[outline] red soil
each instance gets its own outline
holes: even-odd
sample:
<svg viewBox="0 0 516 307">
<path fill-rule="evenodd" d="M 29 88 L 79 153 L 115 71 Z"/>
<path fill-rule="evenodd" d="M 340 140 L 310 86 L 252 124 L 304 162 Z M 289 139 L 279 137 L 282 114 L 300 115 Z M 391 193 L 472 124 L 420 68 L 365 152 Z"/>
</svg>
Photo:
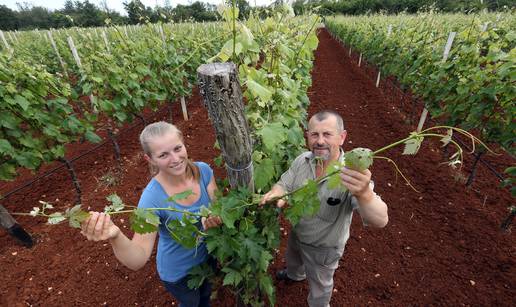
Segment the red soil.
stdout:
<svg viewBox="0 0 516 307">
<path fill-rule="evenodd" d="M 355 217 L 346 250 L 335 276 L 335 288 L 332 300 L 332 306 L 364 305 L 455 305 L 509 306 L 515 295 L 514 233 L 501 231 L 499 226 L 513 200 L 508 192 L 500 189 L 498 179 L 481 165 L 472 188 L 465 188 L 461 180 L 468 175 L 473 159 L 467 156 L 463 170 L 457 171 L 440 164 L 445 159 L 437 142 L 426 142 L 415 157 L 402 156 L 400 147 L 387 153 L 421 193 L 414 192 L 398 177 L 388 163 L 377 160 L 372 169 L 377 191 L 389 206 L 390 225 L 383 229 L 372 229 L 362 226 L 359 217 Z M 50 226 L 37 219 L 21 217 L 17 220 L 32 234 L 37 242 L 31 250 L 22 247 L 0 229 L 0 305 L 5 306 L 131 306 L 165 306 L 173 302 L 158 280 L 154 259 L 138 272 L 132 272 L 117 262 L 108 244 L 88 242 L 75 230 L 65 225 Z M 309 114 L 325 109 L 335 109 L 343 115 L 348 133 L 345 149 L 356 147 L 379 148 L 405 136 L 415 128 L 410 123 L 411 107 L 400 91 L 384 81 L 378 90 L 375 86 L 376 76 L 373 68 L 357 68 L 355 58 L 350 59 L 346 50 L 324 30 L 319 33 L 320 41 L 312 74 L 314 82 L 309 94 L 311 102 Z M 83 191 L 83 204 L 100 211 L 106 204 L 106 196 L 114 191 L 130 204 L 136 204 L 140 194 L 149 179 L 148 169 L 140 153 L 138 135 L 142 128 L 141 124 L 131 129 L 122 129 L 119 138 L 123 159 L 122 174 L 117 176 L 119 184 L 108 187 L 102 177 L 115 167 L 112 148 L 109 143 L 74 163 Z M 63 210 L 75 200 L 74 189 L 67 171 L 63 169 L 10 196 L 1 202 L 12 212 L 27 212 L 41 200 L 50 201 Z M 185 134 L 190 157 L 211 163 L 217 154 L 213 147 L 215 138 L 213 129 L 197 93 L 189 101 L 190 122 L 182 121 L 179 103 L 173 105 L 174 121 Z M 307 283 L 288 284 L 277 282 L 277 306 L 306 306 Z M 31 177 L 27 171 L 16 182 L 0 185 L 0 193 L 4 194 Z M 506 156 L 491 158 L 499 172 L 515 161 Z M 272 267 L 272 272 L 284 266 L 285 235 L 281 247 Z M 213 302 L 214 306 L 231 306 L 234 300 L 226 291 Z M 160 112 L 153 119 L 167 119 L 167 112 Z M 120 225 L 128 226 L 127 217 L 117 219 Z M 223 178 L 224 170 L 215 168 L 217 178 Z M 75 155 L 88 146 L 84 145 L 72 151 Z"/>
</svg>

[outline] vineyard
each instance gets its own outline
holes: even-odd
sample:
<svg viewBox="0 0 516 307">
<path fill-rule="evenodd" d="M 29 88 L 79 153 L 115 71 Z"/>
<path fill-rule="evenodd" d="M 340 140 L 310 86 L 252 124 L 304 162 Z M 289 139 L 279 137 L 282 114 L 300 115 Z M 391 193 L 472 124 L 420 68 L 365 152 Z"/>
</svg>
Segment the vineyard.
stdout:
<svg viewBox="0 0 516 307">
<path fill-rule="evenodd" d="M 387 161 L 377 160 L 371 168 L 376 191 L 389 206 L 389 225 L 383 229 L 369 229 L 355 217 L 346 249 L 336 273 L 332 306 L 417 304 L 509 306 L 515 293 L 514 233 L 499 228 L 515 201 L 508 188 L 501 188 L 501 181 L 510 175 L 503 171 L 514 165 L 515 49 L 514 15 L 510 14 L 473 16 L 425 14 L 415 17 L 399 16 L 340 17 L 326 20 L 324 29 L 318 16 L 293 17 L 289 9 L 279 10 L 263 21 L 252 15 L 244 24 L 235 20 L 236 11 L 229 9 L 221 12 L 224 22 L 209 24 L 165 24 L 104 28 L 2 33 L 3 46 L 0 55 L 0 152 L 2 156 L 0 194 L 5 195 L 1 203 L 11 212 L 30 212 L 42 199 L 61 211 L 81 202 L 84 210 L 103 210 L 107 196 L 115 192 L 128 204 L 135 205 L 150 176 L 137 139 L 144 124 L 159 120 L 170 120 L 183 131 L 190 158 L 211 164 L 218 179 L 226 178 L 226 168 L 208 114 L 197 87 L 196 70 L 203 62 L 231 61 L 237 64 L 253 146 L 252 159 L 230 167 L 245 168 L 250 162 L 254 169 L 254 188 L 260 194 L 266 192 L 303 148 L 307 117 L 323 109 L 334 109 L 343 116 L 348 134 L 343 150 L 359 147 L 379 148 L 403 138 L 416 129 L 423 107 L 431 114 L 424 126 L 440 123 L 461 127 L 472 132 L 500 154 L 493 155 L 477 149 L 474 155 L 465 154 L 461 169 L 441 164 L 452 154 L 437 141 L 424 142 L 417 156 L 404 156 L 400 147 L 387 152 L 418 192 L 410 188 Z M 23 248 L 5 232 L 0 230 L 0 306 L 67 306 L 71 305 L 164 306 L 172 301 L 157 277 L 154 258 L 136 273 L 117 262 L 108 243 L 87 242 L 78 230 L 26 216 L 15 217 L 32 235 L 36 243 L 31 249 Z M 261 290 L 265 302 L 280 306 L 304 306 L 308 292 L 307 282 L 291 284 L 273 279 L 274 272 L 284 267 L 286 239 L 290 230 L 289 212 L 276 222 L 277 209 L 256 210 L 251 208 L 231 217 L 232 222 L 207 234 L 207 243 L 222 267 L 222 286 L 213 301 L 214 306 L 234 306 L 236 291 L 245 302 L 258 303 L 257 288 Z M 126 233 L 132 232 L 128 216 L 113 217 Z M 455 33 L 450 48 L 446 48 L 451 32 Z M 243 243 L 227 249 L 227 241 Z M 186 96 L 186 106 L 178 103 Z"/>
</svg>

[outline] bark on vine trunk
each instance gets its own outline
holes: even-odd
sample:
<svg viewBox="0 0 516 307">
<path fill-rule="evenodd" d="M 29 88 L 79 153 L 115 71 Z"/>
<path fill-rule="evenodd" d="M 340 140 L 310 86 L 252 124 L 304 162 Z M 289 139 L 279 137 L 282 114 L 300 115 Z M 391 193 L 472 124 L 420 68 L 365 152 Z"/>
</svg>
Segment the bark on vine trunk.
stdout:
<svg viewBox="0 0 516 307">
<path fill-rule="evenodd" d="M 59 160 L 66 165 L 68 171 L 72 179 L 76 193 L 76 204 L 81 204 L 82 202 L 82 193 L 81 189 L 80 184 L 75 171 L 72 164 L 69 160 L 64 158 L 60 158 Z"/>
<path fill-rule="evenodd" d="M 215 128 L 217 139 L 222 151 L 222 156 L 225 162 L 229 180 L 231 187 L 247 187 L 252 191 L 254 191 L 252 157 L 252 147 L 247 120 L 245 118 L 241 87 L 239 83 L 235 64 L 231 63 L 213 63 L 211 64 L 203 64 L 197 69 L 200 91 L 205 107 L 207 108 L 210 119 Z"/>
<path fill-rule="evenodd" d="M 111 128 L 108 128 L 107 130 L 108 136 L 113 146 L 115 153 L 115 157 L 117 162 L 118 170 L 121 170 L 121 157 L 120 148 L 116 140 L 115 134 L 113 132 Z"/>
<path fill-rule="evenodd" d="M 475 159 L 472 168 L 471 172 L 466 183 L 466 186 L 469 187 L 473 182 L 476 174 L 476 170 L 478 165 L 479 160 L 480 160 L 483 153 L 484 152 L 477 152 L 479 153 L 475 154 Z"/>
</svg>

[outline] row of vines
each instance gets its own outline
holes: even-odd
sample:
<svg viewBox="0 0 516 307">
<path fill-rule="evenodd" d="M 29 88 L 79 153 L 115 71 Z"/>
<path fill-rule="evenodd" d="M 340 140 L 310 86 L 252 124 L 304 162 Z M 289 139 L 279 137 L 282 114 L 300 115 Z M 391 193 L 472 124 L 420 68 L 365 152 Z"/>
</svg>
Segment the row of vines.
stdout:
<svg viewBox="0 0 516 307">
<path fill-rule="evenodd" d="M 482 140 L 498 144 L 512 156 L 516 153 L 514 143 L 516 132 L 516 124 L 514 118 L 516 111 L 516 35 L 514 14 L 509 13 L 470 15 L 446 15 L 431 12 L 412 16 L 408 15 L 389 16 L 381 15 L 350 17 L 341 16 L 327 19 L 326 24 L 329 30 L 344 43 L 360 53 L 363 58 L 377 66 L 383 76 L 395 76 L 404 89 L 409 89 L 419 98 L 425 102 L 425 106 L 433 117 L 441 119 L 447 125 L 460 127 L 469 131 L 477 131 Z"/>
<path fill-rule="evenodd" d="M 138 117 L 144 108 L 156 109 L 159 105 L 189 94 L 195 81 L 195 69 L 218 49 L 225 35 L 217 24 L 161 24 L 124 27 L 109 26 L 102 28 L 2 33 L 2 49 L 0 53 L 0 118 L 0 180 L 13 180 L 16 176 L 18 167 L 37 169 L 42 163 L 62 159 L 65 155 L 65 144 L 81 140 L 96 142 L 101 140 L 97 133 L 103 130 L 112 137 L 119 126 Z"/>
</svg>

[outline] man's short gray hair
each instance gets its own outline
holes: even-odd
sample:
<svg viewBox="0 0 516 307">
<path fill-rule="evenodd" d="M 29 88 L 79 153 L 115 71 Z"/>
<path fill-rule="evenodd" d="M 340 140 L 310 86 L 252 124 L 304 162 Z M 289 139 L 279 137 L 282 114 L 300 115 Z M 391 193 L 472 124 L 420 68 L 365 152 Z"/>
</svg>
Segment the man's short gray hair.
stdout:
<svg viewBox="0 0 516 307">
<path fill-rule="evenodd" d="M 324 110 L 318 112 L 311 117 L 314 118 L 318 121 L 322 121 L 326 119 L 330 116 L 334 116 L 336 118 L 338 131 L 340 132 L 344 131 L 344 124 L 343 119 L 340 115 L 340 114 L 332 110 Z"/>
</svg>

